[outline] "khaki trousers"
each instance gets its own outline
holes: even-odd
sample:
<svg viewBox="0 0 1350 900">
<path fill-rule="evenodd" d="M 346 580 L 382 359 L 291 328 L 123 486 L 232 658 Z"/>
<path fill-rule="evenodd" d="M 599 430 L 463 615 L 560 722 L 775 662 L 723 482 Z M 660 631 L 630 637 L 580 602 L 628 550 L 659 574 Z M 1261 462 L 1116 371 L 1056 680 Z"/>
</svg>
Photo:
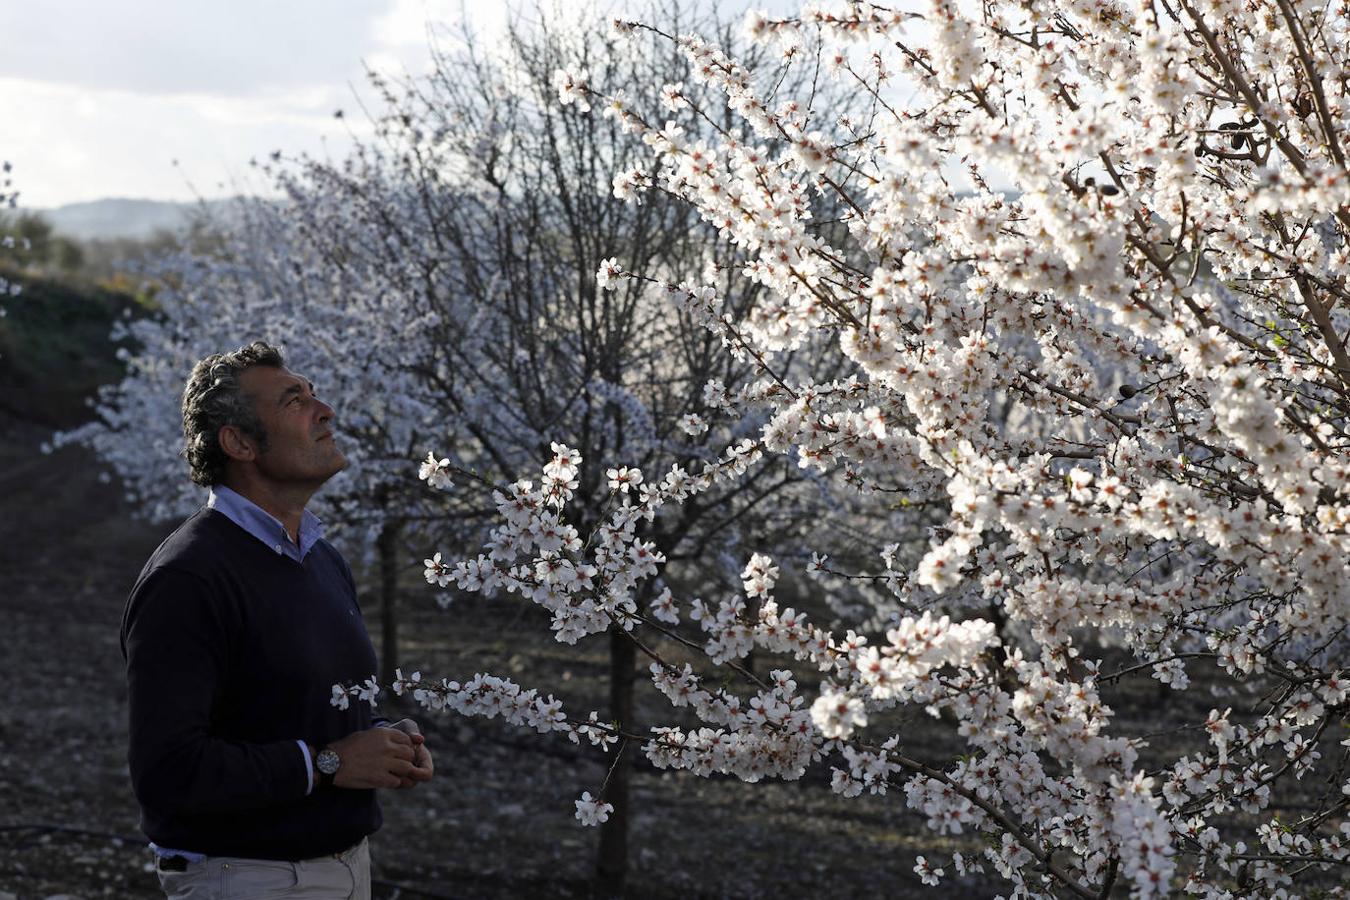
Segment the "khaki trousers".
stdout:
<svg viewBox="0 0 1350 900">
<path fill-rule="evenodd" d="M 184 872 L 156 870 L 168 900 L 282 900 L 286 898 L 304 898 L 308 900 L 371 900 L 370 858 L 368 841 L 364 839 L 358 845 L 341 854 L 295 862 L 216 856 L 188 864 Z"/>
</svg>

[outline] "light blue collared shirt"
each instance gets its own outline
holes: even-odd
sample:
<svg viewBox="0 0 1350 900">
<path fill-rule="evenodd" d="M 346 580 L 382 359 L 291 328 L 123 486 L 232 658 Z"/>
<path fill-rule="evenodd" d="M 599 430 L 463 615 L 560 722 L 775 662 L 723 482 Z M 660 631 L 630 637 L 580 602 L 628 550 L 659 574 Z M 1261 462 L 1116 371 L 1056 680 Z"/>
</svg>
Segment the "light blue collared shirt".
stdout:
<svg viewBox="0 0 1350 900">
<path fill-rule="evenodd" d="M 323 522 L 307 509 L 303 511 L 298 533 L 299 543 L 292 541 L 283 524 L 252 501 L 226 486 L 216 485 L 209 493 L 207 507 L 221 513 L 254 537 L 278 553 L 300 562 L 323 536 Z M 194 862 L 206 858 L 202 853 L 159 847 L 151 842 L 150 847 L 159 856 L 180 855 Z M 314 782 L 314 767 L 308 746 L 303 740 L 296 740 L 305 761 L 307 777 L 307 794 L 312 790 Z"/>
<path fill-rule="evenodd" d="M 277 552 L 300 562 L 323 536 L 324 528 L 322 521 L 307 509 L 303 511 L 298 534 L 299 543 L 292 541 L 282 522 L 242 495 L 223 485 L 217 485 L 211 489 L 206 506 L 223 514 L 250 534 Z"/>
</svg>

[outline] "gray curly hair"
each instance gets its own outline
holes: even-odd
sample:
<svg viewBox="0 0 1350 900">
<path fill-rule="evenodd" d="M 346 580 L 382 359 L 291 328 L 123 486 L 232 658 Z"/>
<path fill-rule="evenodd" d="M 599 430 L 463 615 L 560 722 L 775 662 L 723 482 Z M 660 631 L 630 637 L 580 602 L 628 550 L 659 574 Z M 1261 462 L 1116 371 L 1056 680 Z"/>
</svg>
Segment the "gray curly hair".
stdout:
<svg viewBox="0 0 1350 900">
<path fill-rule="evenodd" d="M 260 340 L 233 351 L 211 355 L 196 363 L 187 381 L 182 397 L 182 420 L 186 445 L 184 454 L 189 464 L 191 481 L 202 486 L 213 486 L 221 483 L 225 478 L 227 457 L 220 445 L 218 437 L 220 429 L 227 425 L 236 427 L 260 443 L 262 451 L 267 449 L 267 435 L 250 399 L 240 385 L 239 374 L 251 367 L 261 365 L 281 368 L 285 365 L 281 350 Z"/>
</svg>

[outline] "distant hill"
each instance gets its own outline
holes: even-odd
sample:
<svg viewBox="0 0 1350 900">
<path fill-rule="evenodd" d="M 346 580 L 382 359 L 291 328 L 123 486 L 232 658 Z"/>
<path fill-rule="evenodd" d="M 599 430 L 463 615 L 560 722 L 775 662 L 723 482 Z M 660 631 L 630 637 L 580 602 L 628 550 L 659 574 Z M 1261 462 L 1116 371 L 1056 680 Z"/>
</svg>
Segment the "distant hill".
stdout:
<svg viewBox="0 0 1350 900">
<path fill-rule="evenodd" d="M 79 240 L 127 238 L 144 239 L 161 230 L 175 231 L 187 224 L 193 214 L 205 207 L 211 210 L 217 210 L 232 203 L 232 198 L 197 202 L 176 202 L 121 198 L 109 198 L 94 201 L 70 204 L 54 208 L 33 210 L 51 223 L 56 233 Z"/>
</svg>

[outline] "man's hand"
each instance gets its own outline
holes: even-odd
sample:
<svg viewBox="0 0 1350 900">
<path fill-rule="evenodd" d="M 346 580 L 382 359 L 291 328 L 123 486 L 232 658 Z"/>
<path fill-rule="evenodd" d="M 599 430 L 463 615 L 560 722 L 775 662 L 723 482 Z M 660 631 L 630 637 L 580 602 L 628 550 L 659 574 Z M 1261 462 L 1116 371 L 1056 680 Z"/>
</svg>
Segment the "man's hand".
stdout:
<svg viewBox="0 0 1350 900">
<path fill-rule="evenodd" d="M 422 741 L 421 735 L 411 736 L 402 729 L 375 727 L 362 731 L 354 732 L 330 745 L 341 757 L 341 765 L 332 782 L 336 787 L 353 789 L 396 788 L 404 786 L 405 780 L 416 778 L 422 770 L 413 761 L 418 757 L 414 747 L 414 740 Z"/>
<path fill-rule="evenodd" d="M 418 782 L 430 780 L 434 773 L 434 765 L 430 751 L 425 745 L 425 737 L 420 733 L 420 728 L 414 720 L 406 718 L 385 727 L 404 733 L 411 739 L 414 752 L 413 763 L 414 771 L 402 779 L 399 787 L 406 788 L 415 786 Z"/>
</svg>

